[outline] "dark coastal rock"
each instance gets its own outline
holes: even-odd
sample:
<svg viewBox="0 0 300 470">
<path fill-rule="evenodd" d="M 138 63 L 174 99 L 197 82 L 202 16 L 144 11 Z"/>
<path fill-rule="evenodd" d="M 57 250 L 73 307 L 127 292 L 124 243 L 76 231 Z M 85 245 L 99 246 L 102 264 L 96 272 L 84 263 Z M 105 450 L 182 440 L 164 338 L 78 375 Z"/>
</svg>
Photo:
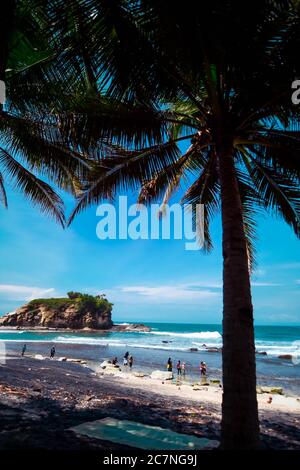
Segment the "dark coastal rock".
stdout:
<svg viewBox="0 0 300 470">
<path fill-rule="evenodd" d="M 210 383 L 212 384 L 216 384 L 219 385 L 220 384 L 220 380 L 218 379 L 210 379 Z"/>
<path fill-rule="evenodd" d="M 112 305 L 104 296 L 92 296 L 78 293 L 78 297 L 67 298 L 37 299 L 32 301 L 13 312 L 6 315 L 0 319 L 0 326 L 7 327 L 37 328 L 42 329 L 50 328 L 73 329 L 110 329 L 113 325 L 111 318 Z"/>
<path fill-rule="evenodd" d="M 140 323 L 136 324 L 124 324 L 114 325 L 113 327 L 113 331 L 120 332 L 150 332 L 151 330 L 151 328 L 150 327 Z"/>
<path fill-rule="evenodd" d="M 197 352 L 198 350 L 198 348 L 194 347 L 190 348 L 190 351 L 193 352 Z"/>
<path fill-rule="evenodd" d="M 290 354 L 282 354 L 284 355 L 279 355 L 278 358 L 281 359 L 288 360 L 292 360 L 293 356 Z"/>
<path fill-rule="evenodd" d="M 283 395 L 283 388 L 281 387 L 275 387 L 261 386 L 260 389 L 260 393 L 276 394 Z"/>
<path fill-rule="evenodd" d="M 221 352 L 222 350 L 222 348 L 206 348 L 206 351 L 209 352 Z"/>
<path fill-rule="evenodd" d="M 265 351 L 256 351 L 256 354 L 260 355 L 267 356 L 267 352 Z"/>
</svg>

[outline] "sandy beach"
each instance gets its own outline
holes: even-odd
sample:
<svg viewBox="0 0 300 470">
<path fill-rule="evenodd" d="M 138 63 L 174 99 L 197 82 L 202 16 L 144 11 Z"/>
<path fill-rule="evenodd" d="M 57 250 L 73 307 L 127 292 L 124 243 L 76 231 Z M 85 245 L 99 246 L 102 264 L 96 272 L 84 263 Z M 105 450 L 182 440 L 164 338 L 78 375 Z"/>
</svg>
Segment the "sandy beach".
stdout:
<svg viewBox="0 0 300 470">
<path fill-rule="evenodd" d="M 99 378 L 113 377 L 118 379 L 119 386 L 125 386 L 131 389 L 141 389 L 145 392 L 172 398 L 173 397 L 184 400 L 196 400 L 207 405 L 212 405 L 221 406 L 222 392 L 222 388 L 218 385 L 211 384 L 208 386 L 201 385 L 201 382 L 188 383 L 187 381 L 180 379 L 176 379 L 176 374 L 174 380 L 166 380 L 162 381 L 158 379 L 153 379 L 149 376 L 141 377 L 137 377 L 134 372 L 122 371 L 114 373 L 101 370 L 101 368 L 97 367 L 95 369 Z M 293 413 L 300 415 L 300 398 L 292 396 L 283 395 L 264 392 L 265 393 L 258 393 L 258 399 L 259 409 L 269 411 L 271 407 L 273 411 Z M 272 404 L 268 403 L 270 395 L 272 398 Z M 264 391 L 267 387 L 263 388 Z"/>
<path fill-rule="evenodd" d="M 188 383 L 153 379 L 134 369 L 130 372 L 117 371 L 113 372 L 101 369 L 99 364 L 87 362 L 83 364 L 65 361 L 25 357 L 10 352 L 6 362 L 0 366 L 0 417 L 1 421 L 0 442 L 0 450 L 25 449 L 44 449 L 79 450 L 102 449 L 121 450 L 123 446 L 100 440 L 77 435 L 69 428 L 85 422 L 107 417 L 115 417 L 163 427 L 179 432 L 219 440 L 222 390 L 218 384 L 206 386 Z M 294 396 L 265 393 L 259 393 L 258 398 L 263 446 L 268 449 L 300 449 L 300 399 Z M 72 349 L 69 358 L 76 359 Z"/>
</svg>

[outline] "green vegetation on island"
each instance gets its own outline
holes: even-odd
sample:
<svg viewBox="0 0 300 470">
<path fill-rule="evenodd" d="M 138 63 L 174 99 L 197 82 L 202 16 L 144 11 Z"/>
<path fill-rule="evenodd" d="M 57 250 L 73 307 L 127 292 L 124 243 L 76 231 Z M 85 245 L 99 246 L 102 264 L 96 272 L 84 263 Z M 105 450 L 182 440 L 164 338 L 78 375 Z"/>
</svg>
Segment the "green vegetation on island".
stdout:
<svg viewBox="0 0 300 470">
<path fill-rule="evenodd" d="M 78 313 L 84 313 L 89 312 L 94 313 L 97 311 L 109 311 L 111 312 L 113 304 L 109 302 L 104 294 L 93 296 L 93 295 L 77 292 L 71 291 L 67 293 L 68 297 L 50 298 L 43 298 L 35 299 L 31 300 L 28 304 L 29 307 L 36 308 L 42 306 L 51 309 L 59 310 L 75 303 L 77 306 Z"/>
</svg>

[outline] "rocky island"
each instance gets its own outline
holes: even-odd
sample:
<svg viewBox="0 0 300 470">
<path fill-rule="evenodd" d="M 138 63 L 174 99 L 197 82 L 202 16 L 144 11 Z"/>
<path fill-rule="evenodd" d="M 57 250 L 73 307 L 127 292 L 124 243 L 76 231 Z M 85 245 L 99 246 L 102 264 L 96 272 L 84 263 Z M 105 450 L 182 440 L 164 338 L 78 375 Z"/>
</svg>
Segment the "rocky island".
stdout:
<svg viewBox="0 0 300 470">
<path fill-rule="evenodd" d="M 98 295 L 94 296 L 78 292 L 71 291 L 67 293 L 67 297 L 55 298 L 35 299 L 17 309 L 16 311 L 7 314 L 0 318 L 0 328 L 43 329 L 92 330 L 135 331 L 150 331 L 150 328 L 141 324 L 134 324 L 114 325 L 112 321 L 112 310 L 113 304 L 108 301 L 105 295 Z"/>
<path fill-rule="evenodd" d="M 111 317 L 112 309 L 112 304 L 106 299 L 104 295 L 98 295 L 94 296 L 77 292 L 69 292 L 67 298 L 57 298 L 35 299 L 13 312 L 6 315 L 0 319 L 0 326 L 35 328 L 55 328 L 71 329 L 75 330 L 87 328 L 92 329 L 110 329 L 113 325 Z"/>
</svg>

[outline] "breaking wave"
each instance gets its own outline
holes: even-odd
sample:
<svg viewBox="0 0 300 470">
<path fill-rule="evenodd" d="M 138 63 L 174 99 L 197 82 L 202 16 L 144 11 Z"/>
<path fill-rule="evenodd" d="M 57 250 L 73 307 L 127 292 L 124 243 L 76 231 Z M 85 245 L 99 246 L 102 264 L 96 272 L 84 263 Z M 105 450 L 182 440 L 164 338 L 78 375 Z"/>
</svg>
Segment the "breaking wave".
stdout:
<svg viewBox="0 0 300 470">
<path fill-rule="evenodd" d="M 222 337 L 220 333 L 216 331 L 212 332 L 208 331 L 200 332 L 184 333 L 170 332 L 166 332 L 160 331 L 162 332 L 155 331 L 151 331 L 149 332 L 145 332 L 144 334 L 158 335 L 161 336 L 170 336 L 182 338 L 197 339 L 221 339 Z"/>
</svg>

